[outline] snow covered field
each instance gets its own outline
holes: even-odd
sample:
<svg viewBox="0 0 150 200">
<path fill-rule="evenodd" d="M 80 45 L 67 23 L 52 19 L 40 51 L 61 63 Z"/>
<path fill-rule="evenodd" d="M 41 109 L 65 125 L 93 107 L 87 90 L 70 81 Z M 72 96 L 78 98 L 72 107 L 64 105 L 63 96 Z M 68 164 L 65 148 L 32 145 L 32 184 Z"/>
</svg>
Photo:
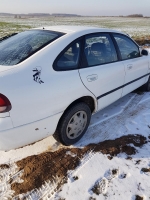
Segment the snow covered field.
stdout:
<svg viewBox="0 0 150 200">
<path fill-rule="evenodd" d="M 19 19 L 11 17 L 4 17 L 0 16 L 0 37 L 1 37 L 9 33 L 16 32 L 28 29 L 29 28 L 45 26 L 58 25 L 79 25 L 94 26 L 106 28 L 110 28 L 122 31 L 130 35 L 130 36 L 139 37 L 145 37 L 150 36 L 150 18 L 140 18 L 120 17 L 54 17 L 54 16 L 43 18 L 45 17 L 39 18 L 25 18 Z"/>
<path fill-rule="evenodd" d="M 0 151 L 0 200 L 9 199 L 21 199 L 36 200 L 40 199 L 47 200 L 89 200 L 118 199 L 127 200 L 150 199 L 150 116 L 150 92 L 140 94 L 132 93 L 128 95 L 96 114 L 92 117 L 90 126 L 84 137 L 74 146 L 68 147 L 64 147 L 51 137 L 45 139 L 32 145 L 27 146 L 19 149 L 6 152 Z"/>
</svg>

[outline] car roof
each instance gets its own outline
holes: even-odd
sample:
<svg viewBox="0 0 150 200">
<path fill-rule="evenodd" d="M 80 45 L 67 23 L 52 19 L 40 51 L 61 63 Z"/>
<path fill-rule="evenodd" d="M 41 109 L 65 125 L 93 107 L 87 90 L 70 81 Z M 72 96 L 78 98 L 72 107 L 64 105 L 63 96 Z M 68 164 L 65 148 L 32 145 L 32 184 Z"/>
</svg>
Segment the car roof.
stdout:
<svg viewBox="0 0 150 200">
<path fill-rule="evenodd" d="M 116 30 L 104 28 L 93 27 L 83 26 L 47 26 L 45 27 L 35 28 L 38 29 L 45 30 L 49 30 L 61 32 L 68 34 L 71 33 L 87 31 L 92 32 L 115 32 L 122 33 Z"/>
</svg>

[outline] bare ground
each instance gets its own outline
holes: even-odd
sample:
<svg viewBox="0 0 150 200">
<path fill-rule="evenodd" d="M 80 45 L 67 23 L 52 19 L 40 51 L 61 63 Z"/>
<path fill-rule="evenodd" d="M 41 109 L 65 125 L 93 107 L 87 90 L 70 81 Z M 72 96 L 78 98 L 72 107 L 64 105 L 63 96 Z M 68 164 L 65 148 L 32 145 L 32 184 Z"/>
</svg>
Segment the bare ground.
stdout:
<svg viewBox="0 0 150 200">
<path fill-rule="evenodd" d="M 147 143 L 147 139 L 143 136 L 139 135 L 128 135 L 114 140 L 107 140 L 103 142 L 96 144 L 90 144 L 81 149 L 79 148 L 68 148 L 64 147 L 54 152 L 47 152 L 37 155 L 31 156 L 21 160 L 16 163 L 20 171 L 23 170 L 23 173 L 20 179 L 24 179 L 22 183 L 17 183 L 12 181 L 11 185 L 11 189 L 15 191 L 14 196 L 21 194 L 26 193 L 35 189 L 39 189 L 46 181 L 55 181 L 57 177 L 61 181 L 56 190 L 66 181 L 68 171 L 73 170 L 79 166 L 82 158 L 88 153 L 86 152 L 91 152 L 95 153 L 100 152 L 104 154 L 108 154 L 108 159 L 112 159 L 120 153 L 127 153 L 127 158 L 132 155 L 137 153 L 136 147 L 141 147 Z M 8 165 L 1 165 L 0 168 L 8 168 Z"/>
<path fill-rule="evenodd" d="M 137 43 L 138 44 L 141 46 L 146 44 L 150 44 L 150 36 L 148 37 L 144 38 L 146 37 L 141 38 L 143 37 L 139 38 L 135 39 L 135 40 Z"/>
</svg>

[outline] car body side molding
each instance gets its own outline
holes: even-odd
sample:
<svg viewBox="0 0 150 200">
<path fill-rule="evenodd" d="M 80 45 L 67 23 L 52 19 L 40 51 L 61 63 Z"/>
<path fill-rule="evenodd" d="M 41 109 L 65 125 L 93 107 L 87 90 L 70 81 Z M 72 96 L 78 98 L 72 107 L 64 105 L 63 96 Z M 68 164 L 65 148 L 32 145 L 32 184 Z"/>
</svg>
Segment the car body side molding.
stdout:
<svg viewBox="0 0 150 200">
<path fill-rule="evenodd" d="M 133 83 L 149 75 L 150 75 L 150 73 L 148 73 L 134 80 L 123 85 L 112 90 L 97 97 L 97 100 L 103 97 L 116 91 L 122 88 L 127 86 L 128 85 Z"/>
</svg>

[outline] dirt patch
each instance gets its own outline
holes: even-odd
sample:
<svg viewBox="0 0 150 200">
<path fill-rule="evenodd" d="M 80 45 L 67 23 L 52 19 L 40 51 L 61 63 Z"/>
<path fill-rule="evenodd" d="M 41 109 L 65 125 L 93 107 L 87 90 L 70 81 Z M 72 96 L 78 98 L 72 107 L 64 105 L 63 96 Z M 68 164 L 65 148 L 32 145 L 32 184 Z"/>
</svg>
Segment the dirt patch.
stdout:
<svg viewBox="0 0 150 200">
<path fill-rule="evenodd" d="M 135 198 L 135 200 L 143 200 L 144 198 L 138 195 L 136 195 Z"/>
<path fill-rule="evenodd" d="M 150 172 L 150 168 L 142 168 L 141 171 L 145 173 Z"/>
<path fill-rule="evenodd" d="M 25 181 L 21 183 L 11 183 L 11 189 L 15 191 L 15 195 L 25 193 L 32 190 L 36 188 L 39 189 L 45 182 L 49 180 L 54 182 L 59 176 L 60 180 L 65 180 L 66 177 L 69 170 L 73 170 L 79 165 L 81 160 L 87 152 L 91 151 L 95 152 L 100 152 L 104 154 L 110 154 L 111 157 L 115 156 L 120 153 L 125 153 L 128 155 L 132 155 L 136 153 L 136 147 L 140 147 L 147 142 L 145 137 L 140 135 L 129 135 L 113 140 L 109 140 L 95 144 L 91 144 L 81 149 L 77 148 L 62 148 L 54 152 L 47 152 L 37 155 L 31 156 L 19 161 L 16 163 L 20 170 L 24 170 L 24 174 L 20 177 Z M 129 145 L 132 144 L 132 147 Z M 61 187 L 61 184 L 58 186 Z"/>
<path fill-rule="evenodd" d="M 150 37 L 144 38 L 140 37 L 142 38 L 138 38 L 134 40 L 138 43 L 137 44 L 141 46 L 146 44 L 150 44 Z"/>
<path fill-rule="evenodd" d="M 2 164 L 1 166 L 0 164 L 0 169 L 8 169 L 9 167 L 10 166 L 6 164 Z"/>
<path fill-rule="evenodd" d="M 113 175 L 115 175 L 119 172 L 118 171 L 117 169 L 113 169 L 112 172 Z"/>
<path fill-rule="evenodd" d="M 79 179 L 79 177 L 78 176 L 74 176 L 73 179 L 75 181 Z"/>
<path fill-rule="evenodd" d="M 126 153 L 128 155 L 132 155 L 136 153 L 136 149 L 134 148 L 137 147 L 141 147 L 143 144 L 147 143 L 147 141 L 145 137 L 140 135 L 127 135 L 129 136 L 124 136 L 120 138 L 114 139 L 116 140 L 109 140 L 102 142 L 101 142 L 97 144 L 91 144 L 84 148 L 89 148 L 95 152 L 100 152 L 104 154 L 110 154 L 111 156 L 115 156 L 119 154 L 120 153 Z M 133 144 L 136 147 L 130 146 L 129 144 Z"/>
<path fill-rule="evenodd" d="M 96 198 L 90 197 L 89 196 L 89 200 L 96 200 Z"/>
<path fill-rule="evenodd" d="M 137 160 L 135 163 L 135 165 L 136 165 L 140 164 L 141 160 Z"/>
<path fill-rule="evenodd" d="M 107 179 L 105 178 L 103 178 L 101 179 L 95 183 L 95 184 L 91 190 L 93 190 L 91 191 L 97 195 L 105 193 L 105 189 L 107 184 Z"/>
<path fill-rule="evenodd" d="M 16 195 L 30 191 L 35 188 L 40 188 L 45 181 L 49 180 L 53 181 L 56 177 L 63 178 L 67 176 L 67 174 L 68 170 L 72 170 L 76 168 L 79 164 L 80 160 L 83 156 L 82 150 L 80 149 L 74 149 L 70 150 L 69 148 L 67 149 L 64 148 L 59 150 L 55 152 L 51 152 L 41 153 L 43 154 L 28 157 L 22 160 L 17 162 L 17 166 L 18 166 L 20 170 L 24 169 L 24 172 L 21 178 L 25 181 L 24 182 L 20 184 L 21 183 L 13 183 L 11 186 L 12 190 L 14 190 Z M 70 155 L 66 155 L 67 150 L 77 154 L 77 156 L 73 157 Z"/>
</svg>

